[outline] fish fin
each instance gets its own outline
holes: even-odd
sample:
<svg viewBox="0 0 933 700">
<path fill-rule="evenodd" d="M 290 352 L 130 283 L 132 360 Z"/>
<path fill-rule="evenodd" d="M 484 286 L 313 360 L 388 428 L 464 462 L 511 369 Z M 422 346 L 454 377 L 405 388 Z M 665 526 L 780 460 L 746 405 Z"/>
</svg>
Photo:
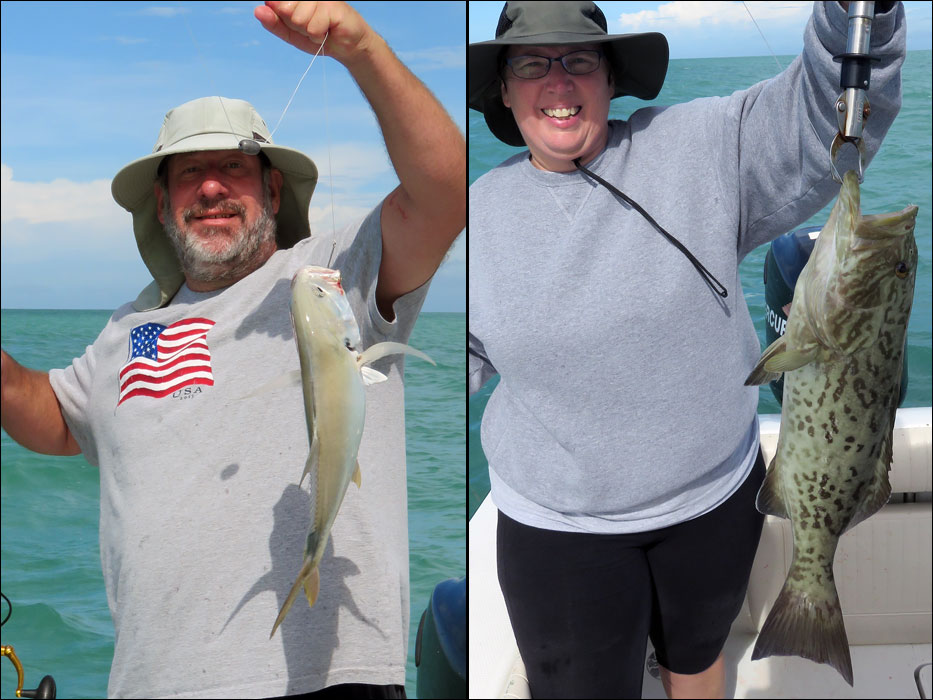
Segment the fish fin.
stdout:
<svg viewBox="0 0 933 700">
<path fill-rule="evenodd" d="M 774 372 L 781 373 L 797 369 L 806 365 L 817 358 L 818 353 L 814 351 L 786 350 L 785 352 L 777 354 L 772 357 L 765 362 L 764 369 L 769 372 Z"/>
<path fill-rule="evenodd" d="M 780 480 L 780 464 L 776 455 L 772 460 L 763 483 L 759 490 L 756 500 L 756 506 L 759 512 L 766 515 L 770 514 L 782 518 L 789 519 Z"/>
<path fill-rule="evenodd" d="M 434 365 L 437 365 L 430 357 L 421 351 L 405 344 L 394 342 L 382 342 L 373 345 L 366 349 L 360 356 L 357 363 L 361 366 L 368 364 L 387 355 L 405 353 L 414 355 Z"/>
<path fill-rule="evenodd" d="M 288 612 L 295 601 L 299 592 L 302 588 L 305 581 L 309 576 L 313 576 L 317 569 L 317 565 L 311 557 L 305 559 L 304 563 L 275 621 L 270 636 L 270 640 L 274 635 L 276 630 L 285 618 Z"/>
<path fill-rule="evenodd" d="M 793 577 L 810 582 L 812 575 L 799 571 L 796 560 L 792 565 L 785 583 L 760 632 L 753 651 L 752 660 L 773 656 L 799 656 L 820 663 L 825 663 L 837 670 L 849 684 L 853 686 L 853 674 L 849 647 L 837 592 L 834 583 L 830 580 L 826 581 L 818 597 L 797 588 Z"/>
<path fill-rule="evenodd" d="M 301 385 L 301 369 L 287 372 L 276 377 L 258 388 L 252 392 L 241 397 L 240 400 L 254 397 L 258 395 L 279 390 L 288 387 Z"/>
<path fill-rule="evenodd" d="M 361 475 L 359 463 L 357 460 L 356 467 L 354 473 L 352 477 L 352 481 L 356 484 L 358 488 L 361 486 Z"/>
<path fill-rule="evenodd" d="M 776 355 L 785 351 L 786 347 L 786 339 L 782 336 L 776 340 L 765 350 L 754 368 L 745 380 L 744 385 L 747 386 L 762 385 L 780 378 L 780 373 L 766 371 L 764 367 L 766 362 Z"/>
<path fill-rule="evenodd" d="M 387 376 L 376 370 L 370 367 L 362 366 L 360 369 L 364 385 L 367 386 L 388 380 Z"/>
<path fill-rule="evenodd" d="M 304 479 L 316 466 L 318 461 L 320 444 L 317 433 L 316 423 L 312 433 L 311 447 L 309 455 L 306 461 L 306 465 L 299 482 L 300 487 Z"/>
<path fill-rule="evenodd" d="M 891 390 L 888 415 L 888 426 L 885 432 L 880 451 L 881 459 L 888 473 L 890 472 L 892 461 L 893 463 L 893 431 L 896 420 L 897 404 L 896 397 L 900 396 L 901 382 L 899 377 L 897 384 L 897 388 Z M 902 355 L 902 359 L 906 351 L 906 335 L 905 337 L 905 345 Z"/>
<path fill-rule="evenodd" d="M 310 607 L 312 608 L 318 596 L 320 588 L 320 576 L 318 567 L 314 567 L 311 572 L 310 576 L 304 581 L 304 591 Z"/>
<path fill-rule="evenodd" d="M 875 469 L 872 479 L 868 486 L 865 496 L 855 510 L 850 521 L 844 529 L 843 533 L 848 531 L 881 509 L 889 500 L 891 493 L 891 487 L 889 477 L 889 463 L 880 457 L 876 462 Z"/>
</svg>

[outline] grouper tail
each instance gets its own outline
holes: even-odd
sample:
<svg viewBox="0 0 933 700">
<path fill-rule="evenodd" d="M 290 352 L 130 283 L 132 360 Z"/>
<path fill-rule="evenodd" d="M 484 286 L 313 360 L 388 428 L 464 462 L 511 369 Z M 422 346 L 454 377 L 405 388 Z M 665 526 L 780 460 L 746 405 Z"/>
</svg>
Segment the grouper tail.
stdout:
<svg viewBox="0 0 933 700">
<path fill-rule="evenodd" d="M 805 590 L 801 583 L 807 579 L 808 573 L 802 570 L 795 560 L 788 574 L 786 581 L 760 632 L 753 651 L 752 660 L 773 656 L 800 656 L 819 663 L 825 663 L 837 670 L 849 685 L 853 686 L 853 673 L 848 643 L 840 604 L 834 581 L 830 580 L 825 582 L 817 597 Z"/>
</svg>

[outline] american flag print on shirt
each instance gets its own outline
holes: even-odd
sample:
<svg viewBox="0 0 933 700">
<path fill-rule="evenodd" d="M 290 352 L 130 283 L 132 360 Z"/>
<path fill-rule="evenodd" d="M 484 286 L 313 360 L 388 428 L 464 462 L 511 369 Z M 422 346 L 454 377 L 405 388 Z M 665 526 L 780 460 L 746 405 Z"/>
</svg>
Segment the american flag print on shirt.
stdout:
<svg viewBox="0 0 933 700">
<path fill-rule="evenodd" d="M 134 396 L 164 397 L 185 386 L 214 384 L 211 368 L 211 355 L 206 339 L 207 334 L 215 322 L 205 318 L 188 318 L 166 326 L 155 323 L 149 323 L 132 328 L 129 341 L 130 356 L 119 372 L 120 392 L 117 406 Z"/>
</svg>

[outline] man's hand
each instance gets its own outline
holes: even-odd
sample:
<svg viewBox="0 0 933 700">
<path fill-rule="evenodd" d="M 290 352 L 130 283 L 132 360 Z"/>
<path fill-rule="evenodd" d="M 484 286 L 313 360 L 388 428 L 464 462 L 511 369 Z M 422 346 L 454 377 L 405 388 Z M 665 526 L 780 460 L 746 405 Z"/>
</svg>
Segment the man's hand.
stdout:
<svg viewBox="0 0 933 700">
<path fill-rule="evenodd" d="M 345 2 L 269 2 L 255 8 L 254 15 L 261 23 L 264 28 L 290 44 L 310 54 L 316 54 L 324 41 L 323 54 L 334 58 L 349 68 L 355 57 L 369 50 L 373 42 L 378 40 L 378 36 L 355 10 Z"/>
</svg>

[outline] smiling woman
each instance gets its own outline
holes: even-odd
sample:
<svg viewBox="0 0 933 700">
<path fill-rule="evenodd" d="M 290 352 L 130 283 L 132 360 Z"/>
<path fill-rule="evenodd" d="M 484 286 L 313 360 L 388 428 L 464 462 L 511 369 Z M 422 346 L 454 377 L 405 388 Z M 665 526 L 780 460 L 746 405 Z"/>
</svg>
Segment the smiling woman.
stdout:
<svg viewBox="0 0 933 700">
<path fill-rule="evenodd" d="M 502 72 L 501 97 L 503 104 L 510 109 L 530 151 L 532 164 L 539 169 L 559 172 L 575 170 L 572 160 L 579 158 L 586 165 L 605 147 L 608 136 L 608 113 L 614 87 L 608 73 L 608 63 L 601 60 L 602 52 L 593 44 L 539 46 L 513 45 L 508 48 L 505 61 L 507 69 Z"/>
<path fill-rule="evenodd" d="M 469 45 L 469 101 L 498 141 L 523 148 L 477 178 L 470 187 L 470 391 L 500 377 L 484 407 L 480 429 L 498 530 L 495 567 L 487 573 L 501 593 L 533 697 L 641 697 L 647 642 L 654 644 L 660 678 L 669 697 L 724 697 L 727 666 L 722 652 L 745 595 L 763 521 L 754 500 L 765 473 L 756 412 L 759 392 L 742 384 L 758 355 L 757 338 L 739 282 L 738 265 L 752 250 L 801 223 L 834 195 L 825 149 L 838 128 L 832 111 L 815 119 L 808 105 L 834 103 L 840 70 L 832 58 L 846 50 L 846 12 L 835 2 L 813 4 L 801 59 L 771 80 L 750 80 L 714 96 L 670 105 L 621 105 L 610 120 L 609 102 L 626 94 L 648 100 L 658 96 L 667 68 L 667 42 L 658 34 L 611 34 L 606 16 L 593 2 L 536 3 L 510 0 L 485 30 L 496 38 Z M 872 71 L 872 120 L 867 129 L 866 150 L 874 154 L 898 111 L 906 34 L 903 9 L 892 7 L 875 15 L 871 38 L 880 59 Z M 716 569 L 714 585 L 682 587 L 685 573 Z M 597 70 L 592 60 L 573 63 L 575 51 L 602 51 Z M 611 563 L 625 562 L 622 576 Z"/>
</svg>

